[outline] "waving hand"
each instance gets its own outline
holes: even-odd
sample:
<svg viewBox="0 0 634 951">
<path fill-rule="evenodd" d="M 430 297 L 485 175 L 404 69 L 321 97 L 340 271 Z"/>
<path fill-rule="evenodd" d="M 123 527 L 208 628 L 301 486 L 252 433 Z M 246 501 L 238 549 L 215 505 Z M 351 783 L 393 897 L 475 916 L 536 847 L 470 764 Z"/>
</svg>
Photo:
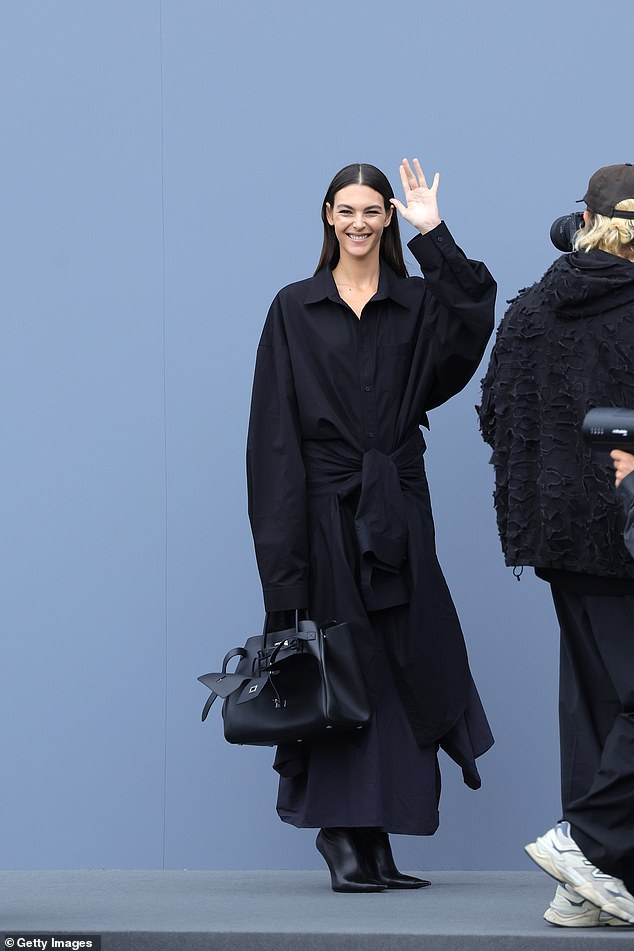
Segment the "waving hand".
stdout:
<svg viewBox="0 0 634 951">
<path fill-rule="evenodd" d="M 400 176 L 403 187 L 405 204 L 396 198 L 390 199 L 391 203 L 410 224 L 424 234 L 436 227 L 441 221 L 438 210 L 437 195 L 440 175 L 436 171 L 431 187 L 427 186 L 425 177 L 418 159 L 413 160 L 413 170 L 410 165 L 408 159 L 404 158 L 400 166 Z"/>
</svg>

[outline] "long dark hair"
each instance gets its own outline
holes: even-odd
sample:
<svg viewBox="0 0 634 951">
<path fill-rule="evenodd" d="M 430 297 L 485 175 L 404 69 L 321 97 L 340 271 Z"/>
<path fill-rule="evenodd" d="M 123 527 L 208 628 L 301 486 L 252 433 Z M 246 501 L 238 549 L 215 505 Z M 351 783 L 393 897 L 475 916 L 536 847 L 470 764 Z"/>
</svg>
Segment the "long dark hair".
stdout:
<svg viewBox="0 0 634 951">
<path fill-rule="evenodd" d="M 333 207 L 336 193 L 341 189 L 352 184 L 365 185 L 381 194 L 386 212 L 393 208 L 388 200 L 394 196 L 390 183 L 382 171 L 370 164 L 352 164 L 341 169 L 334 177 L 327 190 L 322 206 L 321 214 L 324 230 L 324 238 L 320 258 L 315 273 L 326 267 L 334 268 L 339 261 L 340 251 L 334 227 L 327 222 L 326 205 Z M 392 217 L 389 225 L 384 229 L 381 239 L 380 252 L 385 261 L 399 277 L 407 277 L 408 273 L 404 262 L 396 209 L 393 209 Z"/>
</svg>

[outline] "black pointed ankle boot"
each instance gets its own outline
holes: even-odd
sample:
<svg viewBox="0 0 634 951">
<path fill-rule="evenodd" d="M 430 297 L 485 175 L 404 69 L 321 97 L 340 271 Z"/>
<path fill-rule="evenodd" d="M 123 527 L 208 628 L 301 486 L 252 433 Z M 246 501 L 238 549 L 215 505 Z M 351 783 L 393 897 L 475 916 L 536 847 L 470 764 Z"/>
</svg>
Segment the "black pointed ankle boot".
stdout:
<svg viewBox="0 0 634 951">
<path fill-rule="evenodd" d="M 338 892 L 380 892 L 386 890 L 386 886 L 370 880 L 365 874 L 361 866 L 353 836 L 353 830 L 344 828 L 324 828 L 319 831 L 316 841 L 316 846 L 326 862 L 330 872 L 332 890 Z"/>
<path fill-rule="evenodd" d="M 364 872 L 367 878 L 381 883 L 386 887 L 392 889 L 407 889 L 420 888 L 431 885 L 430 881 L 403 874 L 396 868 L 389 840 L 388 834 L 377 828 L 361 828 L 355 830 L 355 839 L 360 860 Z"/>
</svg>

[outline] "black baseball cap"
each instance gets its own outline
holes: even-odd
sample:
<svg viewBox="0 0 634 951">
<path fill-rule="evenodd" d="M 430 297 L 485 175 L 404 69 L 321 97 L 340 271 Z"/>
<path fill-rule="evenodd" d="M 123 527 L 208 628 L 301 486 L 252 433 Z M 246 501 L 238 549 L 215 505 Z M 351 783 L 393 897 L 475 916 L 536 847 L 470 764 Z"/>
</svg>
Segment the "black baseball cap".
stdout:
<svg viewBox="0 0 634 951">
<path fill-rule="evenodd" d="M 609 217 L 614 217 L 634 219 L 634 212 L 614 210 L 617 204 L 627 199 L 634 199 L 634 165 L 629 163 L 603 167 L 594 173 L 590 179 L 586 193 L 580 201 L 584 201 L 590 211 Z"/>
</svg>

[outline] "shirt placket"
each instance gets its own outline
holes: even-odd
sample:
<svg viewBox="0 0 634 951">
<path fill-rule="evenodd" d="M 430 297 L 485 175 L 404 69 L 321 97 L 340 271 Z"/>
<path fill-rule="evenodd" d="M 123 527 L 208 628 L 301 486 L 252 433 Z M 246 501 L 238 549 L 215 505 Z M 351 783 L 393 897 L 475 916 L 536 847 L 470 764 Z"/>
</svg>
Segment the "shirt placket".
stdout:
<svg viewBox="0 0 634 951">
<path fill-rule="evenodd" d="M 365 312 L 359 323 L 358 348 L 359 374 L 362 404 L 363 434 L 363 441 L 367 449 L 376 448 L 378 437 L 378 425 L 376 401 L 375 372 L 376 350 L 375 345 L 378 315 L 376 307 L 366 305 Z"/>
</svg>

